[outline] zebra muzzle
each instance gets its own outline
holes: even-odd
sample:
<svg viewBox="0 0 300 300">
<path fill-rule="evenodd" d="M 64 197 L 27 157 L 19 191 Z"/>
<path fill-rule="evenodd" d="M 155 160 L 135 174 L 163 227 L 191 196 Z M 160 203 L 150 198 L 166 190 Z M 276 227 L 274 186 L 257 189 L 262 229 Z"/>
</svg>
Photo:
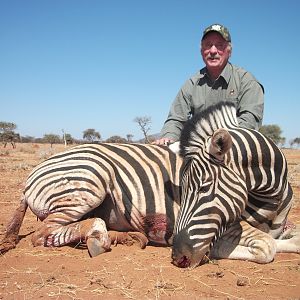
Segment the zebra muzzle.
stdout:
<svg viewBox="0 0 300 300">
<path fill-rule="evenodd" d="M 172 260 L 173 264 L 177 266 L 178 267 L 182 268 L 186 268 L 190 266 L 191 262 L 190 258 L 188 258 L 188 257 L 184 255 L 182 256 L 181 257 L 177 259 L 173 258 Z"/>
<path fill-rule="evenodd" d="M 179 234 L 175 235 L 173 240 L 172 259 L 172 263 L 177 266 L 181 268 L 194 268 L 207 262 L 208 261 L 209 247 L 209 243 L 204 243 L 200 246 L 194 246 L 194 241 L 188 236 L 187 230 L 183 229 Z"/>
</svg>

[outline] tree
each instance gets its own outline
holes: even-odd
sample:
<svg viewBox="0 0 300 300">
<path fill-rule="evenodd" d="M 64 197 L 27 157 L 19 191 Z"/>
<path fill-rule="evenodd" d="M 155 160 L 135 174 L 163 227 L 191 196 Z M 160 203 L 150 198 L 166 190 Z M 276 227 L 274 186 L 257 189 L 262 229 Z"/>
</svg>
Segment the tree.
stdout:
<svg viewBox="0 0 300 300">
<path fill-rule="evenodd" d="M 14 123 L 8 122 L 2 122 L 4 121 L 0 122 L 0 131 L 3 132 L 10 131 L 14 131 L 17 127 L 18 126 Z"/>
<path fill-rule="evenodd" d="M 71 134 L 67 133 L 66 134 L 63 128 L 62 131 L 63 135 L 62 138 L 64 142 L 66 148 L 67 144 L 68 145 L 73 143 L 74 141 L 73 136 L 72 138 Z"/>
<path fill-rule="evenodd" d="M 269 138 L 273 140 L 274 143 L 278 145 L 279 144 L 283 142 L 281 141 L 285 141 L 285 138 L 283 137 L 281 137 L 282 130 L 281 129 L 278 125 L 274 124 L 270 125 L 263 125 L 259 130 L 262 134 Z"/>
<path fill-rule="evenodd" d="M 291 140 L 290 143 L 290 144 L 292 148 L 295 143 L 297 146 L 298 147 L 300 143 L 300 137 L 298 137 L 296 138 Z"/>
<path fill-rule="evenodd" d="M 16 142 L 20 141 L 20 136 L 19 134 L 14 132 L 14 131 L 17 127 L 18 126 L 14 123 L 10 122 L 5 122 L 1 121 L 0 124 L 0 138 L 4 144 L 4 148 L 6 147 L 7 143 L 11 143 L 12 147 L 15 148 L 16 148 Z"/>
<path fill-rule="evenodd" d="M 281 137 L 281 139 L 279 139 L 278 144 L 279 147 L 283 147 L 286 141 L 286 138 L 285 137 Z"/>
<path fill-rule="evenodd" d="M 64 142 L 65 148 L 67 145 L 67 140 L 66 142 L 65 132 L 63 128 L 62 131 L 63 135 L 62 138 Z"/>
<path fill-rule="evenodd" d="M 121 137 L 117 135 L 113 136 L 107 139 L 106 142 L 109 143 L 127 143 L 127 140 L 126 139 Z"/>
<path fill-rule="evenodd" d="M 151 117 L 147 116 L 142 116 L 144 117 L 136 117 L 134 120 L 134 122 L 138 123 L 138 124 L 141 129 L 145 139 L 145 143 L 150 143 L 150 141 L 148 137 L 148 133 L 151 127 Z"/>
<path fill-rule="evenodd" d="M 297 144 L 298 147 L 300 144 L 300 137 L 298 137 L 294 139 L 294 143 Z"/>
<path fill-rule="evenodd" d="M 126 136 L 128 143 L 131 143 L 132 141 L 133 135 L 131 134 L 127 134 Z"/>
<path fill-rule="evenodd" d="M 67 145 L 73 144 L 74 142 L 74 138 L 70 135 L 72 134 L 66 133 L 65 133 L 64 137 Z"/>
<path fill-rule="evenodd" d="M 16 146 L 16 142 L 19 142 L 20 140 L 20 136 L 19 134 L 14 132 L 15 131 L 6 131 L 2 133 L 0 133 L 0 137 L 2 141 L 4 144 L 4 148 L 6 148 L 7 144 L 7 143 L 11 143 L 12 146 L 15 150 Z"/>
<path fill-rule="evenodd" d="M 83 133 L 83 139 L 84 139 L 90 142 L 94 142 L 96 140 L 101 140 L 101 136 L 99 132 L 95 131 L 95 129 L 86 129 Z"/>
<path fill-rule="evenodd" d="M 55 143 L 60 143 L 61 141 L 61 139 L 59 135 L 51 134 L 45 134 L 43 138 L 43 141 L 47 143 L 50 143 L 51 145 L 51 149 L 53 145 Z"/>
</svg>

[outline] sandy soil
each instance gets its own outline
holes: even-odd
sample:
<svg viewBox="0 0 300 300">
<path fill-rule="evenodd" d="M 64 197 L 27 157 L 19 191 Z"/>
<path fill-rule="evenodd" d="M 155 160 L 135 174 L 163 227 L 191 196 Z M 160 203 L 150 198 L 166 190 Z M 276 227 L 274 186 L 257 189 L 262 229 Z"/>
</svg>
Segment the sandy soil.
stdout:
<svg viewBox="0 0 300 300">
<path fill-rule="evenodd" d="M 171 249 L 166 247 L 154 247 L 148 246 L 143 251 L 136 246 L 117 245 L 109 252 L 92 259 L 88 255 L 87 250 L 83 247 L 65 247 L 53 249 L 40 247 L 34 248 L 30 241 L 31 235 L 38 225 L 36 218 L 28 209 L 21 231 L 21 240 L 17 247 L 4 255 L 0 255 L 0 299 L 181 299 L 300 299 L 300 254 L 278 254 L 273 262 L 265 265 L 261 265 L 245 261 L 220 260 L 212 262 L 192 270 L 180 269 L 172 265 L 170 259 Z M 0 239 L 7 222 L 18 203 L 26 177 L 32 168 L 51 154 L 63 150 L 63 146 L 57 145 L 52 149 L 47 145 L 18 144 L 16 150 L 9 147 L 0 150 Z M 300 150 L 284 150 L 290 166 L 289 177 L 294 189 L 295 202 L 289 219 L 300 226 Z"/>
</svg>

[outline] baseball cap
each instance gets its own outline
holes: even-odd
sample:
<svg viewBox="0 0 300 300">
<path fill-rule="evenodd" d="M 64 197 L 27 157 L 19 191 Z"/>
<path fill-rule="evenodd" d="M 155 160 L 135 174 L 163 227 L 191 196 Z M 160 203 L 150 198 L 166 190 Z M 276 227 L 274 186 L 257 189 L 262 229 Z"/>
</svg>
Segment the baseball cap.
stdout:
<svg viewBox="0 0 300 300">
<path fill-rule="evenodd" d="M 227 42 L 231 42 L 231 37 L 229 32 L 227 28 L 224 26 L 220 24 L 212 24 L 204 30 L 202 39 L 202 41 L 206 34 L 208 34 L 210 32 L 214 31 L 219 33 Z"/>
</svg>

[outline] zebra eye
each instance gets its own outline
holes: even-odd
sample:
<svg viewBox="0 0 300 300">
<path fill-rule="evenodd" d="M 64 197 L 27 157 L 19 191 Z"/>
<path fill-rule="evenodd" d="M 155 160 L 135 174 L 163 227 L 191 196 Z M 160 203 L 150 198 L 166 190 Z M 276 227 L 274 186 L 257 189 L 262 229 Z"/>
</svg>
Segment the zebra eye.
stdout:
<svg viewBox="0 0 300 300">
<path fill-rule="evenodd" d="M 203 183 L 199 189 L 199 193 L 205 193 L 209 192 L 210 188 L 212 184 L 212 182 L 210 181 L 208 182 Z"/>
</svg>

